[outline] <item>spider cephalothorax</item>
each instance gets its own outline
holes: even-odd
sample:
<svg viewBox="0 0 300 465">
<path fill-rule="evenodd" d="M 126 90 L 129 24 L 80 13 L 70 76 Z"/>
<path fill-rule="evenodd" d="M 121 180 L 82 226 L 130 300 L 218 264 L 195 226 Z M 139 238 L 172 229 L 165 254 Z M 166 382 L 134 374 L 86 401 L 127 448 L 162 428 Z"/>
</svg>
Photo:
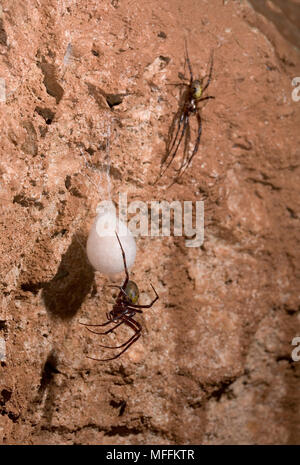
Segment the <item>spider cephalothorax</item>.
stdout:
<svg viewBox="0 0 300 465">
<path fill-rule="evenodd" d="M 116 299 L 112 309 L 107 315 L 108 321 L 102 324 L 86 324 L 80 323 L 85 326 L 86 326 L 89 331 L 95 334 L 100 334 L 105 335 L 111 333 L 118 327 L 124 323 L 132 329 L 135 333 L 126 342 L 118 346 L 113 347 L 104 345 L 100 345 L 100 347 L 114 349 L 123 348 L 118 354 L 111 358 L 101 359 L 89 357 L 88 358 L 99 361 L 106 361 L 116 359 L 128 349 L 133 343 L 137 341 L 141 334 L 142 325 L 133 318 L 136 313 L 142 313 L 142 308 L 150 308 L 156 301 L 159 297 L 151 283 L 151 286 L 155 293 L 155 297 L 151 303 L 147 305 L 139 305 L 137 304 L 139 297 L 139 290 L 137 284 L 129 279 L 129 275 L 127 267 L 125 254 L 121 242 L 117 233 L 115 233 L 121 249 L 126 277 L 122 286 L 117 286 L 113 285 L 109 287 L 115 287 L 119 289 L 119 293 Z M 89 329 L 89 327 L 99 327 L 108 325 L 110 324 L 114 324 L 114 326 L 105 332 L 101 333 Z"/>
</svg>

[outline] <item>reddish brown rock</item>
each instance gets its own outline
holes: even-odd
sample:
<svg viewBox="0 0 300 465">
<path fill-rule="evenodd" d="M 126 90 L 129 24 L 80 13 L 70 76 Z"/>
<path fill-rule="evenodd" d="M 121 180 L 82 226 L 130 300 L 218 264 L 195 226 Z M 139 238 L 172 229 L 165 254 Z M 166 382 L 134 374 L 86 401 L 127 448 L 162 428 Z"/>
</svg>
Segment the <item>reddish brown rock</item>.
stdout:
<svg viewBox="0 0 300 465">
<path fill-rule="evenodd" d="M 175 0 L 138 2 L 85 0 L 80 2 L 49 0 L 14 2 L 3 0 L 0 27 L 0 77 L 5 80 L 7 102 L 0 102 L 1 118 L 0 199 L 1 210 L 0 411 L 0 441 L 4 444 L 291 444 L 299 443 L 299 362 L 291 360 L 292 339 L 300 335 L 299 312 L 299 102 L 292 101 L 292 79 L 299 75 L 299 50 L 279 34 L 278 28 L 244 2 Z M 151 281 L 161 297 L 153 307 L 137 317 L 144 329 L 141 339 L 120 358 L 105 364 L 89 361 L 85 355 L 104 356 L 106 350 L 99 348 L 100 338 L 87 332 L 78 322 L 103 322 L 112 300 L 107 278 L 93 271 L 87 262 L 83 247 L 99 201 L 109 198 L 117 202 L 119 191 L 128 195 L 128 201 L 175 200 L 205 200 L 205 241 L 201 248 L 186 248 L 184 237 L 142 237 L 137 239 L 137 258 L 131 274 L 140 287 L 142 302 L 152 299 Z M 204 76 L 211 52 L 214 48 L 214 74 L 208 92 L 216 97 L 203 108 L 203 132 L 200 148 L 182 179 L 167 190 L 175 175 L 171 167 L 155 186 L 169 128 L 179 101 L 178 73 L 184 73 L 184 37 L 196 76 Z M 121 329 L 109 342 L 121 344 L 130 333 Z M 191 116 L 193 136 L 197 119 Z"/>
</svg>

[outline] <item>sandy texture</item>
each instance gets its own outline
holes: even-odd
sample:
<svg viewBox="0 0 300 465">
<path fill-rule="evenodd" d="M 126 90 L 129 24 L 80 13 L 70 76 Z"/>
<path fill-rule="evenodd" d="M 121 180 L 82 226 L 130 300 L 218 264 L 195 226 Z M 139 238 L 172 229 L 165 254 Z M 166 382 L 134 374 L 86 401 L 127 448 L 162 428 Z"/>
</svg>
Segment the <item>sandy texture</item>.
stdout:
<svg viewBox="0 0 300 465">
<path fill-rule="evenodd" d="M 299 443 L 299 387 L 300 363 L 291 359 L 293 337 L 300 336 L 299 291 L 300 246 L 299 241 L 299 146 L 300 102 L 292 101 L 292 79 L 300 74 L 300 59 L 295 44 L 280 35 L 278 28 L 244 1 L 202 0 L 152 0 L 144 1 L 52 0 L 3 1 L 0 22 L 0 76 L 6 80 L 6 102 L 0 102 L 1 120 L 0 197 L 1 212 L 0 407 L 0 442 L 6 444 L 282 444 Z M 141 302 L 149 302 L 152 297 L 151 280 L 161 299 L 136 319 L 144 326 L 142 337 L 122 358 L 105 364 L 91 361 L 85 355 L 103 356 L 108 352 L 98 346 L 101 337 L 90 334 L 78 322 L 102 323 L 111 307 L 112 291 L 104 286 L 110 281 L 88 265 L 83 247 L 99 201 L 110 197 L 117 202 L 119 192 L 127 193 L 128 201 L 175 200 L 205 200 L 205 241 L 201 248 L 186 248 L 184 237 L 138 237 L 136 261 L 131 274 L 141 290 Z M 216 97 L 203 108 L 203 134 L 199 151 L 182 179 L 167 190 L 175 174 L 171 167 L 154 187 L 164 153 L 168 129 L 178 107 L 179 87 L 170 84 L 179 82 L 178 73 L 184 73 L 184 41 L 185 36 L 195 76 L 204 76 L 211 52 L 214 48 L 214 74 L 208 92 Z M 129 331 L 121 330 L 101 343 L 120 344 L 129 336 Z M 191 117 L 192 137 L 196 128 L 196 119 Z"/>
</svg>

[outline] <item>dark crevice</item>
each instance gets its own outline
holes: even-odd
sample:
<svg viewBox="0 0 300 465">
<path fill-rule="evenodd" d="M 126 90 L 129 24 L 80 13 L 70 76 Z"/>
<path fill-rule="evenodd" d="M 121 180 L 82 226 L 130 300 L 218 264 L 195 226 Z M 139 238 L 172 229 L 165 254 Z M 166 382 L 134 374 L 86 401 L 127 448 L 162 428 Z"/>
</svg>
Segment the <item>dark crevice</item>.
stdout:
<svg viewBox="0 0 300 465">
<path fill-rule="evenodd" d="M 168 65 L 171 59 L 169 57 L 165 56 L 159 56 L 160 61 L 162 62 L 161 65 L 161 69 L 162 69 Z"/>
<path fill-rule="evenodd" d="M 67 175 L 65 179 L 65 186 L 67 190 L 69 190 L 71 186 L 71 176 L 69 175 Z"/>
<path fill-rule="evenodd" d="M 0 410 L 0 413 L 2 416 L 7 415 L 9 419 L 13 421 L 15 423 L 16 423 L 20 415 L 12 412 L 11 411 L 7 411 L 4 407 L 4 409 Z"/>
<path fill-rule="evenodd" d="M 0 331 L 2 331 L 6 332 L 7 330 L 7 325 L 6 320 L 0 320 Z"/>
<path fill-rule="evenodd" d="M 286 207 L 289 213 L 291 218 L 294 219 L 298 219 L 298 217 L 295 212 L 294 210 L 289 207 Z"/>
<path fill-rule="evenodd" d="M 58 231 L 55 231 L 51 236 L 51 238 L 54 238 L 58 236 L 62 236 L 63 237 L 68 231 L 68 230 L 64 228 Z"/>
<path fill-rule="evenodd" d="M 229 381 L 221 384 L 220 388 L 215 391 L 212 392 L 210 396 L 210 398 L 215 398 L 218 402 L 224 394 L 225 395 L 230 399 L 235 397 L 234 396 L 233 392 L 229 389 L 228 389 L 230 385 L 233 382 Z"/>
<path fill-rule="evenodd" d="M 101 108 L 105 107 L 105 101 L 110 108 L 112 108 L 119 105 L 123 102 L 124 97 L 125 97 L 129 94 L 125 93 L 107 93 L 100 88 L 90 83 L 86 83 L 89 93 L 95 100 L 100 107 Z"/>
<path fill-rule="evenodd" d="M 125 437 L 132 434 L 136 435 L 141 433 L 146 430 L 150 431 L 154 434 L 159 434 L 163 437 L 170 440 L 169 435 L 164 431 L 156 428 L 152 426 L 148 417 L 142 417 L 140 418 L 141 424 L 139 427 L 129 427 L 125 425 L 114 426 L 109 429 L 93 423 L 89 423 L 80 427 L 76 428 L 69 428 L 65 426 L 42 425 L 40 430 L 47 431 L 54 433 L 55 432 L 61 435 L 64 434 L 75 434 L 81 431 L 88 429 L 92 429 L 105 434 L 103 436 L 115 436 L 117 435 Z"/>
<path fill-rule="evenodd" d="M 121 171 L 117 168 L 111 165 L 109 169 L 109 174 L 115 179 L 120 180 L 122 179 L 122 175 Z M 107 170 L 106 165 L 104 165 L 103 168 L 105 171 L 106 173 L 108 170 L 108 168 Z"/>
<path fill-rule="evenodd" d="M 119 426 L 114 426 L 110 428 L 110 430 L 105 433 L 105 436 L 115 436 L 117 435 L 125 437 L 131 435 L 136 435 L 141 433 L 142 432 L 142 428 L 133 427 L 131 428 L 125 425 L 121 425 Z"/>
<path fill-rule="evenodd" d="M 288 354 L 283 354 L 285 355 L 280 355 L 276 357 L 276 362 L 286 361 L 293 366 L 294 362 L 290 355 Z"/>
<path fill-rule="evenodd" d="M 43 82 L 46 88 L 47 93 L 51 96 L 53 96 L 56 100 L 56 104 L 60 104 L 59 103 L 63 96 L 64 92 L 64 90 L 57 80 L 56 73 L 56 69 L 54 65 L 44 61 L 42 62 L 38 62 L 37 64 L 41 69 L 43 73 L 44 77 L 44 78 Z"/>
<path fill-rule="evenodd" d="M 126 406 L 127 405 L 125 400 L 118 401 L 112 400 L 110 401 L 110 405 L 114 408 L 118 409 L 119 407 L 119 415 L 117 416 L 122 416 L 124 414 Z"/>
<path fill-rule="evenodd" d="M 233 146 L 233 148 L 237 148 L 248 151 L 251 150 L 252 146 L 250 142 L 249 145 L 248 145 L 241 143 L 235 143 Z"/>
<path fill-rule="evenodd" d="M 111 4 L 116 10 L 119 6 L 119 0 L 111 0 Z"/>
<path fill-rule="evenodd" d="M 300 306 L 293 308 L 286 305 L 284 305 L 284 309 L 287 314 L 291 316 L 298 312 L 300 312 Z"/>
<path fill-rule="evenodd" d="M 7 389 L 2 389 L 0 397 L 0 408 L 0 413 L 2 416 L 7 415 L 9 419 L 13 421 L 14 423 L 18 420 L 19 416 L 19 414 L 17 414 L 9 410 L 5 407 L 5 404 L 10 401 L 12 395 L 12 391 Z"/>
<path fill-rule="evenodd" d="M 97 151 L 90 147 L 86 149 L 86 152 L 90 153 L 88 154 L 91 155 L 91 156 Z"/>
<path fill-rule="evenodd" d="M 53 111 L 48 108 L 36 107 L 35 110 L 35 112 L 39 114 L 45 121 L 47 125 L 50 125 L 52 122 L 54 118 L 55 114 Z"/>
<path fill-rule="evenodd" d="M 161 31 L 156 35 L 159 37 L 163 39 L 166 39 L 167 37 L 166 33 L 162 31 Z"/>
<path fill-rule="evenodd" d="M 29 282 L 21 284 L 21 289 L 25 292 L 29 292 L 35 295 L 37 295 L 38 291 L 42 288 L 44 283 L 40 282 L 34 283 L 32 282 Z"/>
<path fill-rule="evenodd" d="M 35 156 L 38 154 L 38 142 L 37 133 L 34 126 L 30 120 L 29 120 L 22 123 L 23 128 L 26 130 L 26 137 L 24 142 L 21 147 L 22 150 L 26 153 L 30 155 Z"/>
<path fill-rule="evenodd" d="M 4 19 L 0 18 L 0 44 L 6 46 L 7 46 L 7 35 L 5 29 L 4 30 L 3 20 Z"/>
<path fill-rule="evenodd" d="M 6 405 L 4 404 L 9 401 L 12 395 L 12 391 L 11 390 L 3 389 L 1 392 L 0 405 L 2 406 Z"/>
<path fill-rule="evenodd" d="M 205 386 L 204 384 L 200 384 L 200 387 L 202 391 L 206 394 L 205 402 L 206 402 L 213 398 L 217 400 L 215 401 L 220 401 L 221 397 L 225 394 L 229 400 L 235 398 L 235 395 L 230 387 L 237 378 L 233 378 L 235 379 L 228 379 L 223 381 L 216 385 L 211 385 Z M 204 404 L 201 400 L 197 406 L 198 402 L 196 402 L 196 406 L 198 407 Z M 194 405 L 191 406 L 194 407 Z"/>
<path fill-rule="evenodd" d="M 83 196 L 80 191 L 75 187 L 72 187 L 72 179 L 70 175 L 67 175 L 65 179 L 65 186 L 66 188 L 70 193 L 72 195 L 79 198 L 84 198 L 84 194 Z"/>
<path fill-rule="evenodd" d="M 106 94 L 106 99 L 107 103 L 109 106 L 111 108 L 115 106 L 120 105 L 123 101 L 124 96 L 128 95 L 126 94 Z"/>
<path fill-rule="evenodd" d="M 250 177 L 245 180 L 251 182 L 261 184 L 270 187 L 272 190 L 279 191 L 281 190 L 281 187 L 276 186 L 270 182 L 258 179 L 252 178 L 251 179 Z"/>
<path fill-rule="evenodd" d="M 24 207 L 30 207 L 32 206 L 38 209 L 38 210 L 42 210 L 44 207 L 43 203 L 36 200 L 36 199 L 25 197 L 25 195 L 23 194 L 16 194 L 13 199 L 13 203 L 17 203 Z"/>
</svg>

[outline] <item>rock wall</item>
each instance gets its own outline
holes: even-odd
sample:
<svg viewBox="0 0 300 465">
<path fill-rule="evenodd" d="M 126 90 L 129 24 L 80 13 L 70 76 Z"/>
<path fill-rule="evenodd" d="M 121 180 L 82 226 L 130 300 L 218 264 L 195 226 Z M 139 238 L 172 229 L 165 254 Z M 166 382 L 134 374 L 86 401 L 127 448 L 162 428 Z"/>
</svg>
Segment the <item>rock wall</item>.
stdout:
<svg viewBox="0 0 300 465">
<path fill-rule="evenodd" d="M 0 159 L 1 253 L 0 279 L 1 297 L 0 322 L 0 442 L 8 444 L 299 444 L 299 389 L 300 363 L 291 359 L 293 337 L 300 336 L 299 309 L 299 116 L 300 102 L 292 100 L 292 79 L 300 75 L 299 51 L 281 36 L 277 28 L 243 1 L 152 0 L 136 2 L 128 0 L 46 0 L 2 1 L 0 13 L 1 155 Z M 137 258 L 130 274 L 141 290 L 141 303 L 149 303 L 152 297 L 151 281 L 159 294 L 159 302 L 136 317 L 143 327 L 142 337 L 121 358 L 105 363 L 88 360 L 87 355 L 101 358 L 111 352 L 98 344 L 121 344 L 132 333 L 124 329 L 103 338 L 89 333 L 79 322 L 102 323 L 113 302 L 113 291 L 105 286 L 112 281 L 92 269 L 85 258 L 85 241 L 99 201 L 110 198 L 117 203 L 121 192 L 129 201 L 204 201 L 205 239 L 201 248 L 186 247 L 186 237 L 138 237 Z M 204 76 L 212 49 L 214 53 L 213 77 L 208 90 L 216 99 L 207 101 L 202 110 L 203 130 L 199 151 L 181 179 L 170 187 L 180 162 L 181 150 L 162 178 L 154 185 L 165 153 L 168 131 L 178 107 L 181 77 L 188 74 L 184 49 L 185 37 L 195 78 Z M 196 117 L 191 115 L 191 147 L 197 130 Z M 114 282 L 122 283 L 122 274 Z"/>
</svg>

